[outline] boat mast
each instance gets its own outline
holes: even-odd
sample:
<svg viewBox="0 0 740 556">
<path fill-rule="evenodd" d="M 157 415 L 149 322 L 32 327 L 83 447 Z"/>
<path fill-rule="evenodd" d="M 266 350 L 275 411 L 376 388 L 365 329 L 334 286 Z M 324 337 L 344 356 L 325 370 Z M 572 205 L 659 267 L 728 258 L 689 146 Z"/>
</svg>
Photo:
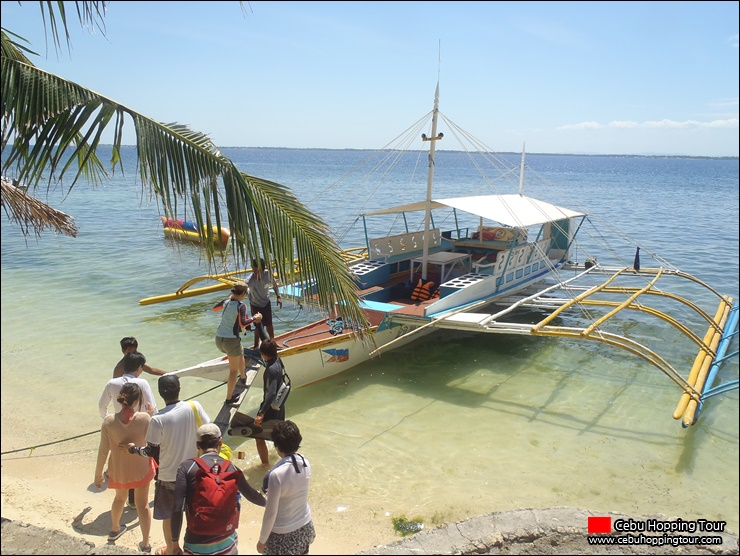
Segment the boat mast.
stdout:
<svg viewBox="0 0 740 556">
<path fill-rule="evenodd" d="M 433 186 L 435 149 L 436 141 L 443 138 L 443 133 L 437 134 L 438 109 L 439 95 L 439 81 L 438 81 L 435 92 L 434 104 L 432 120 L 431 138 L 422 133 L 422 140 L 430 142 L 428 161 L 428 175 L 426 201 L 426 205 L 423 248 L 422 269 L 421 279 L 427 281 L 427 272 L 429 248 L 429 238 L 430 230 L 431 210 L 432 192 Z"/>
<path fill-rule="evenodd" d="M 523 193 L 524 177 L 525 155 L 525 144 L 523 141 L 523 147 L 522 152 L 520 172 L 519 193 L 521 196 Z"/>
</svg>

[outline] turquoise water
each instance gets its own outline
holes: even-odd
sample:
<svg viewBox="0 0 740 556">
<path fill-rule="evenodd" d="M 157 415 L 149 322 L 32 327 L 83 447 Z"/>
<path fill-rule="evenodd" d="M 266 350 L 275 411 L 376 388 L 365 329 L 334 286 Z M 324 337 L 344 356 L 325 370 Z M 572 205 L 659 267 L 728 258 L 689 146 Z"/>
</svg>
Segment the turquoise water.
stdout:
<svg viewBox="0 0 740 556">
<path fill-rule="evenodd" d="M 738 391 L 710 399 L 697 425 L 686 430 L 670 417 L 680 396 L 677 386 L 642 360 L 602 345 L 554 339 L 472 335 L 442 331 L 290 396 L 288 414 L 304 431 L 304 450 L 315 467 L 311 498 L 313 512 L 354 512 L 356 519 L 391 524 L 390 517 L 403 515 L 436 524 L 494 511 L 539 506 L 575 506 L 596 510 L 727 520 L 729 529 L 738 532 Z M 25 424 L 29 390 L 55 425 L 30 429 L 23 445 L 35 445 L 98 429 L 97 398 L 120 356 L 118 340 L 134 334 L 150 363 L 164 369 L 181 368 L 217 356 L 212 337 L 217 323 L 210 309 L 220 294 L 159 305 L 139 306 L 141 298 L 173 292 L 189 278 L 209 272 L 198 246 L 173 243 L 163 237 L 157 204 L 142 195 L 130 149 L 126 153 L 126 171 L 98 189 L 79 184 L 62 203 L 59 192 L 49 193 L 50 203 L 75 217 L 81 231 L 76 239 L 46 234 L 26 239 L 2 216 L 2 418 L 4 425 Z M 589 213 L 592 221 L 615 224 L 594 235 L 583 234 L 585 253 L 604 261 L 631 265 L 634 247 L 617 247 L 612 253 L 599 251 L 598 241 L 628 234 L 642 245 L 642 266 L 652 266 L 651 252 L 712 285 L 722 293 L 738 297 L 738 160 L 529 155 L 526 162 L 545 178 L 531 193 Z M 347 186 L 329 187 L 367 155 L 362 151 L 262 149 L 223 149 L 246 172 L 286 184 L 341 233 L 341 246 L 360 245 L 364 237 L 360 226 L 348 227 L 357 211 L 415 200 L 406 179 L 419 169 L 413 160 L 387 193 Z M 683 372 L 690 367 L 697 350 L 669 327 L 631 315 L 616 329 L 667 351 Z M 469 179 L 459 154 L 441 153 L 437 164 L 438 198 L 457 194 L 460 181 Z M 288 302 L 276 315 L 278 331 L 303 323 L 313 315 Z M 678 285 L 680 293 L 693 294 L 713 316 L 718 302 L 701 290 Z M 183 380 L 183 395 L 194 396 L 214 386 L 210 381 Z M 219 389 L 199 398 L 213 418 L 224 395 Z M 232 447 L 247 451 L 250 466 L 257 458 L 251 441 L 232 440 Z M 720 379 L 738 378 L 737 357 L 724 366 Z M 688 314 L 689 322 L 702 336 L 707 326 Z M 3 433 L 2 451 L 24 447 L 11 443 Z M 67 445 L 50 446 L 43 455 L 69 450 Z M 96 438 L 80 441 L 94 454 Z"/>
</svg>

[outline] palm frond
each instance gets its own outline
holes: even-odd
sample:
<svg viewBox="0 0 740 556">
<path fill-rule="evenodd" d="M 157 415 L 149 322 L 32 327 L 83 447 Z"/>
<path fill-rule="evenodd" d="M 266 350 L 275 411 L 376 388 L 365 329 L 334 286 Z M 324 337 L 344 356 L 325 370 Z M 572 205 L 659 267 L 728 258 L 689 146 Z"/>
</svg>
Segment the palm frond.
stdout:
<svg viewBox="0 0 740 556">
<path fill-rule="evenodd" d="M 24 188 L 2 177 L 0 181 L 1 192 L 0 203 L 10 219 L 19 224 L 25 236 L 29 234 L 32 227 L 37 236 L 40 236 L 42 231 L 46 229 L 52 230 L 69 236 L 76 237 L 78 229 L 72 217 L 63 212 L 56 209 L 28 194 Z"/>
<path fill-rule="evenodd" d="M 63 32 L 68 49 L 70 45 L 70 38 L 66 10 L 64 2 L 39 1 L 42 19 L 46 35 L 51 36 L 58 53 L 61 47 L 60 37 Z M 104 19 L 108 1 L 75 1 L 75 6 L 78 19 L 82 27 L 96 27 L 104 36 L 105 32 Z"/>
<path fill-rule="evenodd" d="M 4 29 L 0 29 L 1 41 L 2 57 L 22 61 L 26 63 L 31 64 L 25 53 L 36 55 L 39 55 L 32 51 L 26 46 L 11 38 L 11 36 L 24 43 L 28 44 L 27 40 L 3 28 Z"/>
<path fill-rule="evenodd" d="M 157 122 L 113 100 L 21 61 L 2 57 L 2 148 L 8 147 L 2 172 L 25 182 L 34 190 L 43 180 L 60 181 L 72 173 L 70 190 L 81 177 L 98 184 L 108 175 L 96 154 L 103 132 L 112 125 L 114 131 L 111 170 L 121 166 L 120 155 L 123 125 L 127 115 L 132 119 L 136 134 L 139 173 L 142 182 L 158 199 L 166 216 L 175 218 L 185 210 L 190 210 L 206 236 L 209 261 L 215 267 L 220 259 L 216 257 L 213 225 L 231 227 L 232 248 L 237 264 L 246 266 L 254 256 L 273 261 L 282 281 L 288 283 L 298 276 L 306 291 L 315 291 L 315 302 L 329 309 L 340 303 L 342 315 L 361 326 L 367 322 L 360 308 L 355 283 L 323 221 L 303 205 L 288 187 L 242 173 L 206 136 L 183 125 Z M 300 259 L 300 276 L 294 263 Z M 226 211 L 226 222 L 222 222 L 222 210 Z"/>
</svg>

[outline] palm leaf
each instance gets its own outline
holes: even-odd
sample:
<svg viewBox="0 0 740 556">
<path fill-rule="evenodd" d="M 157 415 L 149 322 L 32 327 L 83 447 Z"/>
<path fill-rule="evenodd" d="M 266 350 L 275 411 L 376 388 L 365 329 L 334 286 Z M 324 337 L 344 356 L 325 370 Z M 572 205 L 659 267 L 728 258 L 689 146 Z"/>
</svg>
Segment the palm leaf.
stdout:
<svg viewBox="0 0 740 556">
<path fill-rule="evenodd" d="M 69 236 L 76 237 L 78 230 L 73 218 L 65 213 L 56 209 L 28 194 L 26 190 L 17 184 L 3 178 L 0 181 L 1 192 L 0 203 L 11 221 L 17 222 L 27 236 L 32 227 L 37 236 L 40 236 L 42 231 L 47 229 L 61 233 Z"/>
<path fill-rule="evenodd" d="M 181 124 L 166 124 L 155 121 L 111 99 L 35 67 L 19 59 L 2 56 L 2 149 L 7 153 L 2 166 L 3 172 L 25 182 L 33 190 L 43 181 L 60 182 L 71 175 L 70 191 L 82 176 L 93 184 L 102 182 L 108 174 L 96 154 L 104 130 L 113 125 L 114 133 L 110 170 L 121 167 L 120 152 L 125 117 L 133 119 L 141 182 L 158 198 L 167 217 L 176 217 L 183 210 L 192 211 L 200 229 L 204 230 L 209 261 L 216 268 L 217 261 L 211 225 L 231 227 L 232 248 L 237 264 L 246 266 L 254 256 L 273 261 L 283 284 L 297 278 L 306 289 L 313 288 L 316 304 L 332 309 L 339 302 L 344 317 L 364 326 L 367 322 L 356 293 L 356 285 L 323 221 L 300 202 L 288 187 L 240 172 L 231 160 L 224 156 L 208 137 Z M 301 275 L 296 276 L 295 259 L 301 260 Z M 222 208 L 226 214 L 226 222 L 222 221 Z"/>
</svg>

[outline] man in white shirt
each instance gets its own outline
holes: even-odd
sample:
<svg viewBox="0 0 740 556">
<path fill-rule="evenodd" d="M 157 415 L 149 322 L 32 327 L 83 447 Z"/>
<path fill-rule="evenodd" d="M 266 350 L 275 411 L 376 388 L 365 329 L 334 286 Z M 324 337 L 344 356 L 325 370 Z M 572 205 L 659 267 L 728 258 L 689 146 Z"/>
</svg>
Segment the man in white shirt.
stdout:
<svg viewBox="0 0 740 556">
<path fill-rule="evenodd" d="M 125 355 L 123 360 L 124 368 L 124 374 L 120 377 L 109 380 L 103 392 L 99 401 L 99 409 L 101 418 L 105 418 L 108 414 L 108 407 L 112 401 L 114 408 L 114 413 L 121 411 L 121 405 L 117 402 L 117 398 L 123 385 L 129 382 L 134 382 L 140 386 L 142 393 L 142 406 L 136 410 L 141 411 L 145 411 L 153 416 L 157 410 L 156 402 L 151 388 L 146 380 L 139 377 L 143 371 L 143 367 L 146 361 L 145 356 L 139 352 L 134 351 Z"/>
<path fill-rule="evenodd" d="M 145 457 L 154 457 L 159 464 L 154 497 L 154 519 L 162 520 L 167 554 L 174 554 L 175 546 L 172 537 L 171 521 L 174 509 L 174 493 L 178 467 L 184 461 L 198 456 L 197 449 L 197 422 L 204 424 L 210 423 L 210 419 L 198 401 L 185 402 L 179 400 L 180 390 L 179 378 L 175 375 L 163 375 L 158 380 L 158 391 L 167 405 L 151 418 L 147 434 L 147 446 L 139 447 L 129 443 L 129 453 L 136 453 Z"/>
</svg>

